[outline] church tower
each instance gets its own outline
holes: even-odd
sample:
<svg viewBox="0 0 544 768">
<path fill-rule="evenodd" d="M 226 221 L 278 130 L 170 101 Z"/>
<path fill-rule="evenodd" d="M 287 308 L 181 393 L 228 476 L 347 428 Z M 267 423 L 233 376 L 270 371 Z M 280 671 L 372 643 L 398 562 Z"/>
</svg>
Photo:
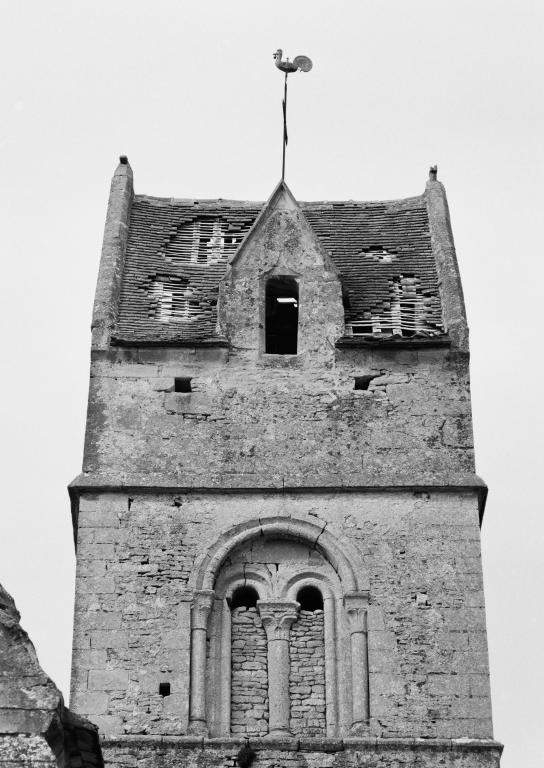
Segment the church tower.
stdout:
<svg viewBox="0 0 544 768">
<path fill-rule="evenodd" d="M 132 169 L 123 156 L 112 181 L 93 317 L 90 389 L 83 472 L 70 486 L 77 559 L 71 708 L 99 726 L 106 765 L 128 768 L 218 767 L 406 768 L 491 768 L 499 765 L 501 746 L 493 740 L 479 530 L 487 490 L 474 469 L 469 380 L 468 331 L 445 193 L 433 169 L 423 195 L 386 202 L 299 202 L 281 181 L 267 203 L 159 198 L 134 194 Z"/>
</svg>

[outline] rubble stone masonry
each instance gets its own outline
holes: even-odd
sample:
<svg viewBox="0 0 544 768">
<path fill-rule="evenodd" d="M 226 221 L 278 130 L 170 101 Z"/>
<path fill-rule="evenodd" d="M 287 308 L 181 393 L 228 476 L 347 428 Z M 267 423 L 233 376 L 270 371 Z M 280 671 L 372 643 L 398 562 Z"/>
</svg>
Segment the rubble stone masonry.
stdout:
<svg viewBox="0 0 544 768">
<path fill-rule="evenodd" d="M 244 734 L 248 736 L 262 736 L 268 734 L 268 687 L 266 634 L 256 608 L 237 607 L 232 612 L 232 660 L 231 733 L 236 734 Z"/>
<path fill-rule="evenodd" d="M 300 610 L 298 619 L 291 628 L 290 643 L 290 683 L 289 690 L 291 705 L 291 733 L 309 736 L 326 736 L 325 699 L 325 666 L 323 610 L 310 611 Z"/>
</svg>

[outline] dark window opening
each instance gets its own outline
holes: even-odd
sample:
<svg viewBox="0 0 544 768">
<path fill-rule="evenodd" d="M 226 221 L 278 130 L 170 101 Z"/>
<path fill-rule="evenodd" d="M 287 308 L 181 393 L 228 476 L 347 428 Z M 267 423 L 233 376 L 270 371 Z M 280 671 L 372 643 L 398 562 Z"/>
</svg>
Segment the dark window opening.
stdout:
<svg viewBox="0 0 544 768">
<path fill-rule="evenodd" d="M 313 612 L 317 610 L 323 610 L 323 600 L 320 590 L 313 586 L 305 586 L 298 591 L 297 600 L 300 604 L 301 610 Z"/>
<path fill-rule="evenodd" d="M 163 697 L 169 696 L 171 692 L 171 688 L 170 683 L 165 682 L 167 683 L 160 683 L 159 686 L 159 694 Z"/>
<path fill-rule="evenodd" d="M 368 390 L 370 382 L 377 376 L 375 375 L 363 375 L 354 377 L 354 390 Z"/>
<path fill-rule="evenodd" d="M 230 601 L 230 605 L 231 609 L 242 607 L 248 608 L 255 607 L 259 598 L 257 591 L 253 588 L 248 586 L 243 586 L 236 588 Z"/>
<path fill-rule="evenodd" d="M 286 276 L 279 276 L 268 279 L 266 286 L 266 315 L 265 322 L 266 344 L 265 351 L 269 354 L 297 354 L 298 320 L 298 284 L 294 278 Z"/>
<path fill-rule="evenodd" d="M 191 384 L 191 377 L 179 377 L 174 379 L 174 392 L 181 392 L 186 393 L 192 391 Z"/>
</svg>

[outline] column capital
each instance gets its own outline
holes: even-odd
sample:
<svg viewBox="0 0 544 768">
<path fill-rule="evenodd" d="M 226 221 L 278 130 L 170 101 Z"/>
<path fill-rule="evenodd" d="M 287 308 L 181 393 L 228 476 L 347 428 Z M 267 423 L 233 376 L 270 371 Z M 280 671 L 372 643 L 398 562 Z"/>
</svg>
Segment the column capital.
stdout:
<svg viewBox="0 0 544 768">
<path fill-rule="evenodd" d="M 367 632 L 367 612 L 369 600 L 369 594 L 366 592 L 355 592 L 347 593 L 344 597 L 344 605 L 351 632 Z"/>
<path fill-rule="evenodd" d="M 192 629 L 207 629 L 207 624 L 210 611 L 213 604 L 215 593 L 213 590 L 195 590 L 193 598 L 192 609 Z"/>
<path fill-rule="evenodd" d="M 264 601 L 258 600 L 257 605 L 262 622 L 266 632 L 268 641 L 279 640 L 288 640 L 291 625 L 297 620 L 300 605 L 297 601 L 277 600 L 268 600 Z"/>
</svg>

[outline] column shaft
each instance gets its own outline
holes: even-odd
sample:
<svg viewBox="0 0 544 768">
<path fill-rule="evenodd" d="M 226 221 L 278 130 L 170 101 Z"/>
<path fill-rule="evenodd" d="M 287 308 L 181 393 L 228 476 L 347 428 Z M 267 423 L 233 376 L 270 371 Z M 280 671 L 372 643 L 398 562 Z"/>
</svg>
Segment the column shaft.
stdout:
<svg viewBox="0 0 544 768">
<path fill-rule="evenodd" d="M 268 644 L 267 654 L 268 664 L 269 726 L 268 737 L 288 737 L 292 735 L 289 730 L 290 716 L 289 682 L 290 668 L 289 639 L 291 625 L 298 617 L 299 602 L 280 600 L 276 601 L 270 600 L 257 603 L 262 622 L 266 632 Z"/>
<path fill-rule="evenodd" d="M 206 644 L 208 619 L 213 600 L 214 594 L 213 590 L 203 590 L 195 593 L 191 615 L 191 662 L 190 685 L 189 718 L 189 732 L 196 735 L 205 735 L 207 731 L 206 706 Z"/>
<path fill-rule="evenodd" d="M 289 650 L 289 640 L 278 639 L 268 641 L 268 662 L 269 678 L 268 682 L 269 696 L 269 736 L 289 734 L 290 709 L 289 686 L 290 657 Z"/>
<path fill-rule="evenodd" d="M 359 734 L 366 731 L 369 721 L 369 688 L 368 665 L 367 619 L 368 593 L 347 593 L 344 600 L 350 631 L 352 686 L 352 721 L 351 732 Z"/>
</svg>

